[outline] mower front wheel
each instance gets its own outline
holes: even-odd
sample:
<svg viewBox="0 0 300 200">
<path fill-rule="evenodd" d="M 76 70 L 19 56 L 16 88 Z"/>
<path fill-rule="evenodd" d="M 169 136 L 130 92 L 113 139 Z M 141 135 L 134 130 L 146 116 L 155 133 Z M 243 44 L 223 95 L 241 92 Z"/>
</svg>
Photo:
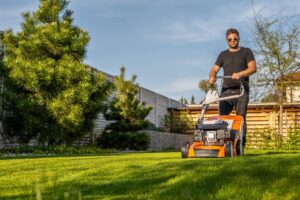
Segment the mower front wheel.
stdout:
<svg viewBox="0 0 300 200">
<path fill-rule="evenodd" d="M 188 157 L 188 153 L 190 145 L 189 142 L 186 142 L 186 145 L 181 148 L 182 158 L 187 158 Z"/>
</svg>

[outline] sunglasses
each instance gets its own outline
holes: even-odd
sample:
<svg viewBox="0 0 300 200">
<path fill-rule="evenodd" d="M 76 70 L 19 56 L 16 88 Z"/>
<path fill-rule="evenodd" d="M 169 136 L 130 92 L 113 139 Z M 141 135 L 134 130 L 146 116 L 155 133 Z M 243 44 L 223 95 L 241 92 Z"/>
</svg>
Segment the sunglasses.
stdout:
<svg viewBox="0 0 300 200">
<path fill-rule="evenodd" d="M 236 37 L 234 38 L 228 38 L 227 41 L 229 42 L 234 41 L 238 41 L 238 38 Z"/>
</svg>

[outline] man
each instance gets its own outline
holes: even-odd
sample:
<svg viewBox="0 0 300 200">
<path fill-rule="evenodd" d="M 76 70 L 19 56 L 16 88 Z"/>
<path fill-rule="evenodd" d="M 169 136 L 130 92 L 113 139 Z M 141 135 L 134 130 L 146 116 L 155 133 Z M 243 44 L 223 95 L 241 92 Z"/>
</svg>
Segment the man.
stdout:
<svg viewBox="0 0 300 200">
<path fill-rule="evenodd" d="M 209 77 L 209 84 L 213 84 L 216 80 L 216 76 L 221 67 L 223 68 L 224 76 L 231 76 L 231 79 L 224 79 L 221 92 L 221 96 L 224 96 L 232 94 L 236 94 L 240 92 L 240 80 L 243 84 L 245 89 L 245 94 L 238 99 L 233 100 L 221 101 L 219 105 L 219 115 L 229 115 L 235 106 L 237 116 L 238 115 L 243 116 L 244 120 L 244 124 L 243 128 L 244 132 L 243 142 L 243 146 L 245 146 L 246 140 L 246 119 L 247 109 L 249 98 L 249 76 L 256 72 L 256 64 L 255 59 L 252 52 L 250 48 L 239 47 L 239 43 L 240 39 L 238 30 L 231 28 L 226 31 L 226 40 L 229 48 L 226 50 L 220 53 L 215 63 L 210 72 Z"/>
</svg>

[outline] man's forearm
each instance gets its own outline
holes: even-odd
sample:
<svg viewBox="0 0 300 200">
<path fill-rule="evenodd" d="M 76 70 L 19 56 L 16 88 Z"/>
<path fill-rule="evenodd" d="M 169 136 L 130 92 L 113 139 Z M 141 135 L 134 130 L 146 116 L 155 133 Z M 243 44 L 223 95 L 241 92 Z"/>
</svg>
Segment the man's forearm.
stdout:
<svg viewBox="0 0 300 200">
<path fill-rule="evenodd" d="M 242 77 L 246 77 L 250 76 L 256 72 L 256 65 L 255 61 L 253 61 L 249 63 L 247 69 L 237 73 L 240 75 L 238 76 Z"/>
<path fill-rule="evenodd" d="M 243 71 L 242 71 L 238 73 L 240 76 L 241 77 L 246 77 L 250 76 L 256 72 L 257 71 L 249 70 L 248 69 Z"/>
<path fill-rule="evenodd" d="M 209 74 L 209 81 L 207 81 L 211 84 L 213 84 L 215 82 L 216 78 L 216 76 L 220 68 L 218 65 L 214 65 Z"/>
<path fill-rule="evenodd" d="M 211 79 L 215 79 L 216 78 L 216 74 L 218 74 L 212 69 L 209 74 L 209 78 Z"/>
</svg>

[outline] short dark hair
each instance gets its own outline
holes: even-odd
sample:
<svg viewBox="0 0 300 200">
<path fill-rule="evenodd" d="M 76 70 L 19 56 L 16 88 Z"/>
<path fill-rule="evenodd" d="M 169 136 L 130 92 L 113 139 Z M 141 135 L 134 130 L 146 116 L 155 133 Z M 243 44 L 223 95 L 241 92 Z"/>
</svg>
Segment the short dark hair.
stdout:
<svg viewBox="0 0 300 200">
<path fill-rule="evenodd" d="M 234 28 L 231 28 L 227 30 L 226 33 L 226 37 L 229 35 L 234 33 L 237 34 L 238 38 L 239 36 L 239 34 L 238 30 Z"/>
</svg>

